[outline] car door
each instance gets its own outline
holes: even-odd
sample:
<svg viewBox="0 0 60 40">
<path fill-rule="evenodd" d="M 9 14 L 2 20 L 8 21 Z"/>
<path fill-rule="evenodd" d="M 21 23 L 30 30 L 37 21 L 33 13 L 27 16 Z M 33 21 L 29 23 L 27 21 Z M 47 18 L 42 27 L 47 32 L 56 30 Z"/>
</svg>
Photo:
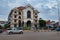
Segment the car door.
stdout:
<svg viewBox="0 0 60 40">
<path fill-rule="evenodd" d="M 13 28 L 12 31 L 14 33 L 17 31 Z"/>
</svg>

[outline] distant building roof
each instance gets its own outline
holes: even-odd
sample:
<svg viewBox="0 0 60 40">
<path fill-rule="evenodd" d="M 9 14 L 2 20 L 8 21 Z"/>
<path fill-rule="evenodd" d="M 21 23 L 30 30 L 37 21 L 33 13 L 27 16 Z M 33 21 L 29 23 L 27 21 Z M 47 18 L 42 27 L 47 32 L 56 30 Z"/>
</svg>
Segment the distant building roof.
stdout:
<svg viewBox="0 0 60 40">
<path fill-rule="evenodd" d="M 0 25 L 1 24 L 7 23 L 7 21 L 0 21 Z"/>
<path fill-rule="evenodd" d="M 47 23 L 45 24 L 50 24 L 50 20 L 49 20 L 45 22 Z"/>
<path fill-rule="evenodd" d="M 16 8 L 19 10 L 23 10 L 25 8 L 22 6 Z"/>
</svg>

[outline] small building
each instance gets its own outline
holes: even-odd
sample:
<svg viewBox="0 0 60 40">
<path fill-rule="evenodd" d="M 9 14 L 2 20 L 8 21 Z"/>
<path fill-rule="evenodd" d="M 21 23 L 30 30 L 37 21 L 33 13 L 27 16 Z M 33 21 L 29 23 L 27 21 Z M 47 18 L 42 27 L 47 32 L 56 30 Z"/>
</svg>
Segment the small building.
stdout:
<svg viewBox="0 0 60 40">
<path fill-rule="evenodd" d="M 55 23 L 57 23 L 55 21 L 51 21 L 51 24 L 50 22 L 51 27 L 55 27 Z"/>
<path fill-rule="evenodd" d="M 51 24 L 50 20 L 48 20 L 47 19 L 46 24 L 47 27 L 51 26 Z"/>
<path fill-rule="evenodd" d="M 10 25 L 10 27 L 21 27 L 25 26 L 30 27 L 37 27 L 38 25 L 38 15 L 39 11 L 38 11 L 29 4 L 25 6 L 22 6 L 13 8 L 9 14 L 8 19 L 8 21 Z"/>
<path fill-rule="evenodd" d="M 59 22 L 56 22 L 54 26 L 57 27 L 59 27 Z"/>
<path fill-rule="evenodd" d="M 46 26 L 50 27 L 49 26 L 51 27 L 55 27 L 55 23 L 57 22 L 48 20 L 47 22 L 46 20 Z"/>
</svg>

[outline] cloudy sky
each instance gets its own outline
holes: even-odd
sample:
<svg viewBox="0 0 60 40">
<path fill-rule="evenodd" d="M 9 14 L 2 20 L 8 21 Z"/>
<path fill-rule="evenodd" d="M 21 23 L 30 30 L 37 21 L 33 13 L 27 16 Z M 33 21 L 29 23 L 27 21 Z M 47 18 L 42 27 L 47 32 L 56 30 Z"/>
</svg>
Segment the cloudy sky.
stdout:
<svg viewBox="0 0 60 40">
<path fill-rule="evenodd" d="M 49 20 L 58 21 L 58 9 L 57 11 L 58 6 L 57 8 L 58 0 L 0 0 L 0 20 L 8 20 L 7 17 L 8 19 L 8 14 L 9 14 L 11 9 L 15 7 L 22 6 L 29 4 L 30 4 L 36 9 L 40 12 L 38 16 L 40 17 L 38 18 L 41 18 L 45 20 Z"/>
</svg>

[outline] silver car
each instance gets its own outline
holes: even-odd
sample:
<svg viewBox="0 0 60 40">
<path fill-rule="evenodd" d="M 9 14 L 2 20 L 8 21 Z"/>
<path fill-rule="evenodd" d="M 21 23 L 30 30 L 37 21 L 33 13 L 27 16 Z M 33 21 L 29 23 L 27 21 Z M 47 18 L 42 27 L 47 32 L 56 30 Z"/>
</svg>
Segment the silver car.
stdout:
<svg viewBox="0 0 60 40">
<path fill-rule="evenodd" d="M 9 28 L 11 29 L 7 29 L 7 33 L 10 34 L 15 34 L 20 33 L 18 34 L 23 34 L 23 30 L 20 28 Z"/>
</svg>

